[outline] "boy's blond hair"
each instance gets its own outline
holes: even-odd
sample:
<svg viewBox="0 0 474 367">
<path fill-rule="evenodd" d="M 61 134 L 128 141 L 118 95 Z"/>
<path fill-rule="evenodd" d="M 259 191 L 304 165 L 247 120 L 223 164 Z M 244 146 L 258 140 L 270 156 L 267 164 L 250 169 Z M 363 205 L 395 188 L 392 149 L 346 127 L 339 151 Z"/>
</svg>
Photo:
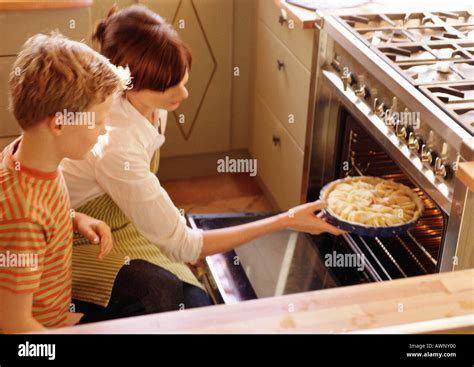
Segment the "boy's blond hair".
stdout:
<svg viewBox="0 0 474 367">
<path fill-rule="evenodd" d="M 103 102 L 113 93 L 123 91 L 130 82 L 130 75 L 128 70 L 115 67 L 106 58 L 83 43 L 70 40 L 56 32 L 49 35 L 37 34 L 26 41 L 13 66 L 9 79 L 10 99 L 10 108 L 22 129 L 28 129 L 46 118 L 55 116 L 59 112 L 66 110 L 73 112 L 83 112 L 95 105 Z"/>
</svg>

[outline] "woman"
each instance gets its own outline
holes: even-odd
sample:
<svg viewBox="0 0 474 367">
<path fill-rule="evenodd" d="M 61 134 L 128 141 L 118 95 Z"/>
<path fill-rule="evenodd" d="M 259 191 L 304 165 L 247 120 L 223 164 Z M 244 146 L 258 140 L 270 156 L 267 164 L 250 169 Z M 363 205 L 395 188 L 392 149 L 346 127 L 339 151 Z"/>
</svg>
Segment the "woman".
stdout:
<svg viewBox="0 0 474 367">
<path fill-rule="evenodd" d="M 83 161 L 65 161 L 63 168 L 73 208 L 105 222 L 111 226 L 114 240 L 114 251 L 100 264 L 94 259 L 92 249 L 85 239 L 76 236 L 73 260 L 73 295 L 78 310 L 86 313 L 85 322 L 195 307 L 212 304 L 202 286 L 185 263 L 195 263 L 206 256 L 226 251 L 267 233 L 287 228 L 318 234 L 326 231 L 339 236 L 340 232 L 313 213 L 324 206 L 320 201 L 295 207 L 291 217 L 286 213 L 245 225 L 209 231 L 194 230 L 186 226 L 185 219 L 174 205 L 156 177 L 160 147 L 164 142 L 167 112 L 175 110 L 188 95 L 186 88 L 192 61 L 191 52 L 172 28 L 162 18 L 145 7 L 135 5 L 120 11 L 113 8 L 106 19 L 98 25 L 93 38 L 99 42 L 101 52 L 115 64 L 129 66 L 133 80 L 133 88 L 115 101 L 108 122 L 108 131 Z"/>
</svg>

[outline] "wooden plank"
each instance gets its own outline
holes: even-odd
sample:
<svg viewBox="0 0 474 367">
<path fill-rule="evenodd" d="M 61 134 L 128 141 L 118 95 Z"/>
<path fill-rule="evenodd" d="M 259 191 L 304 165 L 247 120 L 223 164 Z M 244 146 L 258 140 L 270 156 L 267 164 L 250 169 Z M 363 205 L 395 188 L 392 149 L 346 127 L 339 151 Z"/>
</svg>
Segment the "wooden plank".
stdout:
<svg viewBox="0 0 474 367">
<path fill-rule="evenodd" d="M 17 11 L 41 9 L 51 9 L 68 8 L 89 7 L 93 5 L 93 0 L 38 0 L 34 1 L 16 0 L 0 0 L 0 11 Z"/>
<path fill-rule="evenodd" d="M 456 171 L 456 176 L 460 179 L 462 183 L 468 187 L 471 191 L 474 191 L 474 162 L 462 162 L 464 163 L 459 163 L 458 168 Z"/>
<path fill-rule="evenodd" d="M 458 244 L 456 250 L 457 263 L 454 263 L 454 270 L 460 270 L 469 269 L 474 267 L 474 248 L 473 244 L 474 232 L 474 191 L 468 190 L 464 205 L 464 210 L 462 220 L 462 224 L 459 233 Z"/>
<path fill-rule="evenodd" d="M 232 305 L 223 305 L 116 320 L 50 331 L 57 333 L 328 333 L 369 332 L 374 329 L 392 326 L 391 332 L 403 331 L 408 329 L 412 332 L 425 332 L 427 321 L 447 319 L 446 322 L 432 323 L 442 325 L 443 330 L 449 329 L 449 319 L 458 320 L 453 325 L 452 330 L 461 330 L 464 326 L 472 327 L 471 315 L 474 319 L 474 269 L 464 271 L 450 272 L 377 283 L 372 283 L 255 300 Z M 459 316 L 466 316 L 467 325 L 459 324 Z M 437 332 L 432 328 L 429 332 Z M 415 327 L 420 322 L 420 328 Z"/>
<path fill-rule="evenodd" d="M 309 10 L 292 5 L 289 4 L 284 1 L 278 0 L 273 0 L 276 6 L 285 10 L 289 16 L 295 23 L 295 24 L 304 29 L 308 29 L 315 28 L 315 24 L 316 16 L 314 11 Z"/>
</svg>

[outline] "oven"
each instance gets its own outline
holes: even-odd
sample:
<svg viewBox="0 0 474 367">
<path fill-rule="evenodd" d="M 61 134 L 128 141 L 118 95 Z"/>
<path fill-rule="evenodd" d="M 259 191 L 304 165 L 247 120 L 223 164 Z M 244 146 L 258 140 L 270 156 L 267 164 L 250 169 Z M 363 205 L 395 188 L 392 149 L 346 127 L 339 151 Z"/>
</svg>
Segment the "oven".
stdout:
<svg viewBox="0 0 474 367">
<path fill-rule="evenodd" d="M 460 162 L 474 160 L 473 130 L 454 121 L 453 117 L 420 88 L 391 66 L 381 54 L 373 51 L 350 27 L 360 21 L 373 27 L 375 17 L 327 15 L 318 24 L 319 50 L 314 102 L 314 119 L 305 154 L 307 180 L 302 189 L 307 201 L 316 200 L 322 187 L 333 180 L 351 175 L 368 175 L 391 179 L 411 187 L 422 199 L 425 209 L 422 216 L 415 226 L 405 234 L 389 237 L 372 238 L 349 234 L 336 237 L 327 234 L 318 236 L 286 231 L 265 236 L 227 253 L 208 257 L 202 279 L 216 303 L 233 303 L 252 299 L 369 282 L 384 281 L 445 271 L 474 267 L 472 234 L 474 205 L 474 195 L 455 177 L 456 165 Z M 272 213 L 245 213 L 247 214 L 187 215 L 191 225 L 196 228 L 211 229 L 240 224 L 265 217 Z M 406 24 L 428 27 L 426 17 L 432 16 L 438 28 L 441 20 L 465 15 L 461 12 L 445 15 L 437 14 L 397 14 L 387 16 L 387 22 L 400 18 Z M 393 47 L 406 56 L 406 49 Z M 440 89 L 429 84 L 431 91 Z M 398 25 L 395 34 L 401 32 Z"/>
<path fill-rule="evenodd" d="M 377 253 L 377 257 L 396 277 L 417 275 L 473 267 L 472 249 L 474 241 L 468 233 L 474 222 L 471 214 L 474 210 L 473 195 L 455 175 L 457 163 L 474 160 L 474 101 L 471 95 L 474 91 L 474 73 L 456 74 L 467 79 L 463 84 L 469 93 L 458 101 L 458 109 L 449 105 L 450 100 L 444 92 L 439 102 L 428 90 L 456 92 L 444 73 L 434 72 L 443 79 L 434 85 L 433 77 L 425 84 L 421 77 L 422 73 L 407 75 L 410 63 L 418 67 L 424 62 L 431 63 L 425 70 L 431 70 L 431 65 L 441 66 L 465 62 L 474 66 L 474 54 L 471 49 L 472 42 L 461 39 L 451 47 L 457 47 L 453 54 L 466 53 L 466 59 L 432 60 L 422 62 L 420 54 L 431 49 L 439 50 L 446 45 L 446 40 L 438 41 L 442 37 L 453 39 L 457 30 L 471 29 L 474 25 L 474 15 L 465 11 L 451 12 L 435 12 L 324 16 L 320 42 L 319 69 L 315 107 L 315 115 L 309 179 L 308 200 L 316 198 L 321 187 L 328 182 L 346 175 L 372 175 L 395 180 L 413 188 L 421 197 L 425 206 L 424 214 L 415 227 L 405 235 L 383 239 L 379 238 L 364 240 L 361 248 L 366 247 Z M 401 39 L 406 28 L 410 34 L 428 34 L 437 41 L 411 43 Z M 384 36 L 392 32 L 398 43 L 391 39 L 374 47 L 366 41 L 368 37 L 374 37 L 379 28 Z M 401 62 L 396 62 L 398 53 L 403 55 Z M 459 119 L 455 120 L 453 111 L 457 111 Z"/>
<path fill-rule="evenodd" d="M 392 180 L 403 184 L 413 189 L 422 199 L 425 210 L 415 227 L 405 234 L 390 237 L 376 238 L 347 235 L 345 239 L 353 251 L 364 256 L 366 263 L 372 271 L 372 277 L 377 280 L 388 280 L 411 276 L 428 274 L 436 271 L 444 237 L 447 229 L 448 216 L 424 190 L 412 179 L 410 175 L 402 170 L 388 153 L 352 115 L 344 107 L 340 105 L 338 117 L 338 133 L 336 145 L 338 147 L 334 161 L 334 172 L 326 172 L 325 180 L 319 181 L 322 183 L 347 176 L 357 176 L 361 175 L 374 176 Z M 312 185 L 309 198 L 314 200 L 318 196 L 320 187 Z M 318 181 L 313 177 L 313 184 Z"/>
</svg>

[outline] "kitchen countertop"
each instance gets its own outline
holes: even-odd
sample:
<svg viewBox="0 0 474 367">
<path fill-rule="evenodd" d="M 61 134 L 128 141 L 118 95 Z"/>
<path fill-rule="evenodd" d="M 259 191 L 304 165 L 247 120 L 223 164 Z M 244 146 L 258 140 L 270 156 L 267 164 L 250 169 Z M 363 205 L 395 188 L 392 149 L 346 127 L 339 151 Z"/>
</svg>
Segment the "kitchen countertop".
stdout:
<svg viewBox="0 0 474 367">
<path fill-rule="evenodd" d="M 314 23 L 316 19 L 316 15 L 314 11 L 309 10 L 289 4 L 284 1 L 278 0 L 273 0 L 276 6 L 280 7 L 285 10 L 289 17 L 294 20 L 294 21 L 300 28 L 307 29 L 314 28 Z"/>
<path fill-rule="evenodd" d="M 267 298 L 230 305 L 221 305 L 189 310 L 150 315 L 66 328 L 49 331 L 55 333 L 422 333 L 432 332 L 455 333 L 474 333 L 474 269 L 435 274 L 391 281 L 335 288 L 272 298 Z"/>
<path fill-rule="evenodd" d="M 456 174 L 458 177 L 463 183 L 465 185 L 472 191 L 474 191 L 474 162 L 464 162 L 459 164 L 458 170 L 456 170 Z"/>
<path fill-rule="evenodd" d="M 69 8 L 85 7 L 92 6 L 94 0 L 37 0 L 33 1 L 21 0 L 0 0 L 0 11 L 20 11 L 27 10 L 46 9 Z"/>
</svg>

